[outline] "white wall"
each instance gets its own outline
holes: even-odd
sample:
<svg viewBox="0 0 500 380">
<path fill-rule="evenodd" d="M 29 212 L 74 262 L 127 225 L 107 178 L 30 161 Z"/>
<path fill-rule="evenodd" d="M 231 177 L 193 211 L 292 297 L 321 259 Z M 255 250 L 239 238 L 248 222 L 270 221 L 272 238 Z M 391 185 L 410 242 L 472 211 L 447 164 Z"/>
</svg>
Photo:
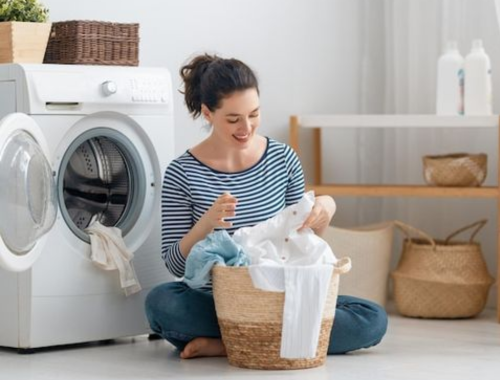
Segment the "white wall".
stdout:
<svg viewBox="0 0 500 380">
<path fill-rule="evenodd" d="M 204 52 L 215 52 L 224 57 L 236 57 L 246 62 L 256 71 L 260 79 L 262 116 L 262 133 L 286 142 L 288 138 L 288 118 L 293 113 L 332 112 L 353 112 L 358 96 L 355 81 L 357 74 L 355 69 L 357 45 L 351 43 L 358 32 L 357 15 L 358 0 L 166 0 L 125 1 L 121 0 L 87 0 L 78 2 L 63 0 L 41 0 L 49 8 L 51 21 L 79 19 L 140 23 L 140 66 L 165 66 L 171 70 L 177 89 L 180 84 L 178 72 L 181 65 L 193 54 Z M 205 136 L 201 122 L 194 122 L 190 119 L 184 106 L 182 97 L 177 91 L 175 96 L 176 144 L 176 153 L 180 154 Z M 333 52 L 343 51 L 342 57 Z"/>
</svg>

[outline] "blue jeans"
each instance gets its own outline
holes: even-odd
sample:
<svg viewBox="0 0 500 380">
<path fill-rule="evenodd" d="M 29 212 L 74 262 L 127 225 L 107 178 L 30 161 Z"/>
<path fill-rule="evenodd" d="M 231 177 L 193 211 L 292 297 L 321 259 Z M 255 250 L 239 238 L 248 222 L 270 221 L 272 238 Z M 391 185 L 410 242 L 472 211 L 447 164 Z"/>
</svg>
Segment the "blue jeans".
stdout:
<svg viewBox="0 0 500 380">
<path fill-rule="evenodd" d="M 152 330 L 161 336 L 182 351 L 185 345 L 196 337 L 205 337 L 220 338 L 221 335 L 216 315 L 214 300 L 212 294 L 191 289 L 184 282 L 169 282 L 153 288 L 146 298 L 146 314 Z M 335 317 L 328 349 L 328 354 L 339 354 L 376 345 L 380 342 L 387 329 L 387 314 L 382 307 L 370 301 L 348 296 L 339 296 L 337 301 Z"/>
</svg>

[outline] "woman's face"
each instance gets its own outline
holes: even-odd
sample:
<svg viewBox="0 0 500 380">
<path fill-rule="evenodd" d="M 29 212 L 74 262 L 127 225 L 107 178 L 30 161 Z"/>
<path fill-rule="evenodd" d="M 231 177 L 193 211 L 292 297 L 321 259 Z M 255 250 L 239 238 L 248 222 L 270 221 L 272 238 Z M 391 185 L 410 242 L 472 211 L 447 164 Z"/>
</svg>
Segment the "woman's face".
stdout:
<svg viewBox="0 0 500 380">
<path fill-rule="evenodd" d="M 213 127 L 212 136 L 218 139 L 226 146 L 238 148 L 248 148 L 260 124 L 260 107 L 259 96 L 256 89 L 255 88 L 235 92 L 223 99 L 219 108 L 212 112 L 204 105 L 202 107 L 202 113 L 207 120 Z"/>
</svg>

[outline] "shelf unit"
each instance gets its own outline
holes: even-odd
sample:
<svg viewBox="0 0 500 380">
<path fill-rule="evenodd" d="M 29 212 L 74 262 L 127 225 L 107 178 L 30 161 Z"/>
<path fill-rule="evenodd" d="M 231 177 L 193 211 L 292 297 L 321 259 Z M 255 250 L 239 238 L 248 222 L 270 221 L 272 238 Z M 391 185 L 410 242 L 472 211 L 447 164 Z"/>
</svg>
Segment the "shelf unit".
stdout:
<svg viewBox="0 0 500 380">
<path fill-rule="evenodd" d="M 300 157 L 300 129 L 308 129 L 312 131 L 313 156 L 314 168 L 313 183 L 306 185 L 306 190 L 313 190 L 318 194 L 337 196 L 412 197 L 446 197 L 469 198 L 496 198 L 498 207 L 497 218 L 498 225 L 497 232 L 498 237 L 497 254 L 497 279 L 500 279 L 500 186 L 487 186 L 471 188 L 463 187 L 439 187 L 420 185 L 374 185 L 352 184 L 325 184 L 322 180 L 322 163 L 321 140 L 322 129 L 329 128 L 480 128 L 500 128 L 500 116 L 447 116 L 425 115 L 304 115 L 298 116 L 290 116 L 290 145 Z M 500 289 L 497 291 L 497 319 L 500 324 Z M 499 152 L 498 162 L 499 178 L 500 183 L 500 154 Z M 500 133 L 498 144 L 500 153 Z"/>
</svg>

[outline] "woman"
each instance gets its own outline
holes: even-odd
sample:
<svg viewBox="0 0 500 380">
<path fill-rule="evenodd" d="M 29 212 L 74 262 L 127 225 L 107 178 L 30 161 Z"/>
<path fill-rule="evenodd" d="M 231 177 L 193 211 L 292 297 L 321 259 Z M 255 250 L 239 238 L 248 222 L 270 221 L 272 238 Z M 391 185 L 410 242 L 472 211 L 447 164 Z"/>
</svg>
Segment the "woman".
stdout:
<svg viewBox="0 0 500 380">
<path fill-rule="evenodd" d="M 162 195 L 162 256 L 170 272 L 177 277 L 184 276 L 185 262 L 192 247 L 215 229 L 227 229 L 230 235 L 238 228 L 254 225 L 270 218 L 287 206 L 297 203 L 304 193 L 304 178 L 299 159 L 289 146 L 257 134 L 260 121 L 259 91 L 256 76 L 248 66 L 236 59 L 223 59 L 216 56 L 202 55 L 194 58 L 180 70 L 184 85 L 185 102 L 194 119 L 201 116 L 211 125 L 211 135 L 173 161 L 165 172 Z M 213 295 L 209 292 L 193 290 L 182 282 L 171 282 L 156 287 L 149 294 L 146 301 L 146 311 L 152 330 L 170 342 L 181 351 L 180 358 L 191 358 L 199 356 L 222 356 L 226 354 L 216 317 Z M 339 295 L 328 353 L 343 353 L 377 344 L 385 334 L 387 323 L 385 311 L 377 305 L 367 301 Z M 334 214 L 336 205 L 330 196 L 318 196 L 310 214 L 301 228 L 310 228 L 319 236 L 325 230 Z"/>
</svg>

